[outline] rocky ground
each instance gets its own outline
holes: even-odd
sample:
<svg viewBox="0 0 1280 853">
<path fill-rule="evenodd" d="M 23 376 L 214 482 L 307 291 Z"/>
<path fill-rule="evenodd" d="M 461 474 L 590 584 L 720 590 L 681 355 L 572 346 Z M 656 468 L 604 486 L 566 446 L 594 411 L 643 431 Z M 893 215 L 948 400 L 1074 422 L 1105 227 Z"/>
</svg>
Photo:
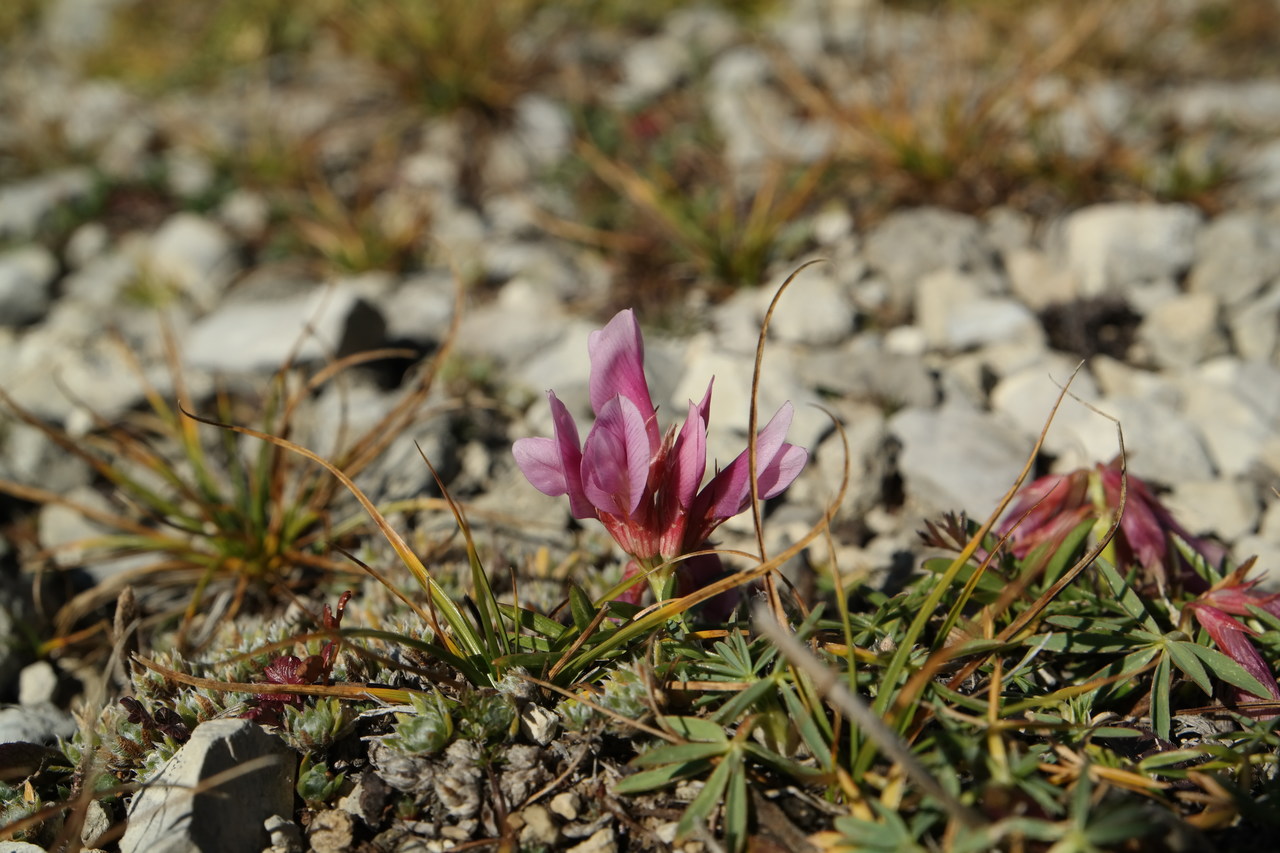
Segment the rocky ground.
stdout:
<svg viewBox="0 0 1280 853">
<path fill-rule="evenodd" d="M 787 570 L 801 586 L 832 561 L 877 578 L 900 577 L 919 561 L 918 527 L 945 509 L 985 518 L 1017 476 L 1061 387 L 1083 360 L 1066 402 L 1047 435 L 1039 470 L 1067 470 L 1115 457 L 1120 420 L 1131 471 L 1167 489 L 1166 501 L 1187 526 L 1280 573 L 1280 112 L 1280 70 L 1264 4 L 1091 4 L 1072 27 L 1035 3 L 1017 37 L 1044 41 L 1033 62 L 981 29 L 984 17 L 940 4 L 806 1 L 746 14 L 715 6 L 677 7 L 656 21 L 564 30 L 553 11 L 533 17 L 504 60 L 524 72 L 525 86 L 454 110 L 417 108 L 379 66 L 324 29 L 306 51 L 256 60 L 194 85 L 142 86 L 123 72 L 111 20 L 128 2 L 57 0 L 17 24 L 0 51 L 0 387 L 11 400 L 0 426 L 0 478 L 75 502 L 11 498 L 3 507 L 6 598 L 0 612 L 7 636 L 55 609 L 29 594 L 34 567 L 80 568 L 99 583 L 137 562 L 87 559 L 84 542 L 107 528 L 75 507 L 112 508 L 101 473 L 12 412 L 23 409 L 83 443 L 147 409 L 147 389 L 176 390 L 157 317 L 173 327 L 188 405 L 212 415 L 218 387 L 250 400 L 286 361 L 313 372 L 329 360 L 388 345 L 409 350 L 390 365 L 353 371 L 306 399 L 292 438 L 324 453 L 341 445 L 337 424 L 366 429 L 411 392 L 414 362 L 448 340 L 459 280 L 465 303 L 448 368 L 414 418 L 358 481 L 380 505 L 432 492 L 415 439 L 471 513 L 493 569 L 580 554 L 612 579 L 619 570 L 601 530 L 571 528 L 567 507 L 532 490 L 512 464 L 510 441 L 551 432 L 543 390 L 586 410 L 586 335 L 619 308 L 634 303 L 647 332 L 649 380 L 664 412 L 679 412 L 716 376 L 709 445 L 723 462 L 745 443 L 756 335 L 778 284 L 810 259 L 772 315 L 758 403 L 765 416 L 787 399 L 797 406 L 790 440 L 811 450 L 811 464 L 767 519 L 770 548 L 793 541 L 819 519 L 838 486 L 843 455 L 833 417 L 848 434 L 852 479 L 833 529 L 834 543 Z M 466 797 L 430 820 L 374 827 L 372 814 L 398 784 L 386 762 L 307 827 L 312 850 L 338 850 L 377 835 L 376 849 L 439 849 L 493 833 Z M 0 741 L 41 741 L 73 732 L 68 661 L 33 661 L 27 643 L 9 643 L 0 662 L 0 695 L 19 704 L 0 713 Z M 642 848 L 624 818 L 583 808 L 613 766 L 604 755 L 599 771 L 524 807 L 525 842 L 585 852 Z M 529 739 L 498 785 L 520 802 L 580 758 L 574 740 Z M 703 172 L 729 194 L 728 215 L 705 219 Z M 750 521 L 739 517 L 722 529 L 727 547 L 751 546 Z M 306 849 L 295 823 L 272 833 L 273 851 Z M 160 850 L 135 821 L 120 850 Z M 911 148 L 948 164 L 940 178 L 901 153 Z M 1020 61 L 979 71 L 967 64 L 980 51 Z M 713 170 L 697 145 L 718 139 Z M 763 244 L 755 267 L 730 264 Z M 227 720 L 225 738 L 255 738 Z M 646 829 L 665 839 L 671 815 Z M 624 141 L 608 148 L 606 118 Z M 781 825 L 814 828 L 793 812 Z"/>
</svg>

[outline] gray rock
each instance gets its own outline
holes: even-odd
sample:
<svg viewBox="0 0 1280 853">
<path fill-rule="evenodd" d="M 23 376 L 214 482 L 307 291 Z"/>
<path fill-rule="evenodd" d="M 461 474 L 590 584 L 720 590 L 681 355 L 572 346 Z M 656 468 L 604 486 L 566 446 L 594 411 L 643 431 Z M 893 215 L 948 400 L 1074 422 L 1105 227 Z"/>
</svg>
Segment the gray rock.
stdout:
<svg viewBox="0 0 1280 853">
<path fill-rule="evenodd" d="M 0 841 L 0 853 L 46 853 L 45 848 L 32 843 L 21 841 Z"/>
<path fill-rule="evenodd" d="M 618 847 L 615 831 L 612 826 L 606 826 L 597 830 L 585 840 L 574 846 L 567 848 L 566 853 L 617 853 Z"/>
<path fill-rule="evenodd" d="M 439 343 L 445 338 L 454 311 L 455 287 L 453 275 L 427 273 L 407 279 L 392 293 L 380 301 L 380 307 L 387 320 L 387 336 L 390 341 L 412 341 L 422 343 Z"/>
<path fill-rule="evenodd" d="M 888 295 L 890 306 L 903 314 L 915 301 L 916 289 L 922 277 L 937 270 L 952 270 L 970 272 L 989 269 L 993 261 L 993 250 L 986 242 L 979 220 L 950 211 L 934 208 L 921 208 L 896 212 L 888 216 L 867 235 L 863 250 L 871 268 L 884 276 L 892 287 Z"/>
<path fill-rule="evenodd" d="M 292 821 L 278 815 L 273 815 L 264 821 L 264 827 L 269 834 L 272 844 L 263 853 L 302 853 L 305 849 L 300 828 Z"/>
<path fill-rule="evenodd" d="M 38 245 L 30 245 L 0 253 L 0 325 L 20 326 L 37 321 L 46 313 L 52 297 L 51 286 L 58 272 L 58 261 L 49 251 Z"/>
<path fill-rule="evenodd" d="M 161 280 L 179 288 L 205 310 L 212 308 L 238 268 L 232 239 L 221 227 L 206 218 L 189 213 L 178 213 L 166 221 L 155 234 L 147 247 L 144 262 L 147 272 Z"/>
<path fill-rule="evenodd" d="M 721 465 L 727 464 L 744 448 L 749 426 L 751 383 L 754 362 L 715 347 L 707 335 L 691 338 L 683 374 L 672 396 L 672 409 L 682 421 L 690 400 L 699 401 L 705 392 L 708 380 L 715 376 L 708 439 L 708 460 L 718 460 Z M 796 357 L 789 351 L 777 348 L 766 353 L 762 368 L 758 404 L 758 427 L 762 428 L 784 402 L 790 401 L 795 410 L 787 441 L 811 449 L 830 428 L 828 417 L 815 405 L 821 402 L 813 392 L 800 386 L 796 379 Z"/>
<path fill-rule="evenodd" d="M 1218 479 L 1198 482 L 1190 481 L 1176 484 L 1162 500 L 1174 516 L 1194 534 L 1211 534 L 1225 542 L 1230 543 L 1255 531 L 1260 515 L 1260 507 L 1250 484 L 1232 480 Z"/>
<path fill-rule="evenodd" d="M 1256 297 L 1227 312 L 1226 323 L 1234 350 L 1241 358 L 1249 361 L 1268 362 L 1275 358 L 1280 336 L 1280 280 L 1275 280 Z"/>
<path fill-rule="evenodd" d="M 506 284 L 494 302 L 470 310 L 463 318 L 457 345 L 459 353 L 491 356 L 505 363 L 520 364 L 549 346 L 568 337 L 564 328 L 563 309 L 553 294 L 524 280 L 517 279 Z M 586 360 L 585 331 L 576 357 Z M 549 387 L 541 380 L 531 387 Z M 587 325 L 583 329 L 588 331 L 595 326 Z"/>
<path fill-rule="evenodd" d="M 43 20 L 44 34 L 51 46 L 61 51 L 68 51 L 74 54 L 100 44 L 106 39 L 110 31 L 113 11 L 123 0 L 56 0 L 49 5 Z"/>
<path fill-rule="evenodd" d="M 1161 483 L 1172 484 L 1185 481 L 1213 480 L 1215 469 L 1198 431 L 1172 406 L 1158 399 L 1120 396 L 1107 399 L 1098 408 L 1121 422 L 1128 454 L 1129 470 L 1140 477 Z M 1081 422 L 1076 430 L 1079 459 L 1060 459 L 1060 465 L 1074 467 L 1111 459 L 1119 453 L 1115 424 L 1103 417 Z"/>
<path fill-rule="evenodd" d="M 999 287 L 992 276 L 977 276 L 938 270 L 920 279 L 916 296 L 916 318 L 933 348 L 949 351 L 958 351 L 989 344 L 1016 341 L 1042 342 L 1045 334 L 1039 322 L 1029 309 L 1014 300 L 991 295 Z"/>
<path fill-rule="evenodd" d="M 832 345 L 844 341 L 853 331 L 856 320 L 856 313 L 846 290 L 835 281 L 830 270 L 824 267 L 806 269 L 779 302 L 770 322 L 770 339 L 819 347 Z M 780 279 L 759 290 L 761 321 L 777 285 L 782 284 Z"/>
<path fill-rule="evenodd" d="M 1264 202 L 1274 202 L 1280 199 L 1280 140 L 1271 140 L 1251 148 L 1242 159 L 1241 170 L 1242 174 L 1240 183 L 1243 193 L 1247 193 L 1246 197 Z"/>
<path fill-rule="evenodd" d="M 54 703 L 59 687 L 59 677 L 57 672 L 48 661 L 37 661 L 23 668 L 19 675 L 18 700 L 22 706 L 35 706 Z"/>
<path fill-rule="evenodd" d="M 261 850 L 272 842 L 263 823 L 272 816 L 292 814 L 296 757 L 277 736 L 268 734 L 254 722 L 238 719 L 211 720 L 196 727 L 189 740 L 128 806 L 129 825 L 120 843 L 121 853 L 210 853 L 234 850 Z M 224 773 L 218 784 L 198 793 L 191 790 Z M 244 772 L 243 765 L 258 758 L 267 763 Z M 219 796 L 224 791 L 234 792 L 234 797 Z"/>
<path fill-rule="evenodd" d="M 1196 237 L 1196 258 L 1188 276 L 1187 284 L 1189 291 L 1211 293 L 1227 308 L 1238 306 L 1257 294 L 1265 283 L 1280 275 L 1280 238 L 1276 234 L 1276 224 L 1251 211 L 1226 213 L 1206 224 Z"/>
<path fill-rule="evenodd" d="M 1052 304 L 1071 302 L 1077 295 L 1075 279 L 1068 270 L 1054 264 L 1046 252 L 1033 248 L 1016 248 L 1002 254 L 1012 293 L 1025 305 L 1033 310 L 1040 310 Z"/>
<path fill-rule="evenodd" d="M 239 373 L 276 370 L 292 356 L 295 363 L 313 362 L 376 348 L 385 342 L 385 321 L 373 305 L 350 288 L 340 287 L 328 288 L 317 285 L 310 291 L 276 299 L 227 301 L 194 324 L 184 343 L 183 358 L 187 366 L 216 372 Z"/>
<path fill-rule="evenodd" d="M 563 105 L 543 95 L 533 93 L 521 97 L 515 107 L 515 133 L 533 163 L 544 168 L 560 162 L 571 151 L 572 137 L 572 123 L 567 111 Z"/>
<path fill-rule="evenodd" d="M 1077 278 L 1082 296 L 1122 293 L 1125 286 L 1141 281 L 1178 276 L 1189 267 L 1194 257 L 1195 239 L 1200 222 L 1200 214 L 1189 205 L 1173 204 L 1168 205 L 1116 203 L 1090 206 L 1071 214 L 1062 225 L 1062 238 L 1065 261 Z"/>
<path fill-rule="evenodd" d="M 81 566 L 87 554 L 87 548 L 80 543 L 97 538 L 108 532 L 106 527 L 83 514 L 76 507 L 81 506 L 92 512 L 113 514 L 117 511 L 100 492 L 88 486 L 81 486 L 62 496 L 68 503 L 48 503 L 40 508 L 37 519 L 37 534 L 42 547 L 50 551 L 56 563 L 67 568 Z"/>
<path fill-rule="evenodd" d="M 1007 416 L 1021 431 L 1024 442 L 1035 440 L 1044 428 L 1063 385 L 1071 378 L 1077 362 L 1066 356 L 1052 356 L 1013 372 L 1001 379 L 991 391 L 990 402 L 992 409 Z M 1045 439 L 1045 450 L 1060 457 L 1078 446 L 1080 429 L 1090 429 L 1094 420 L 1108 423 L 1097 414 L 1068 396 L 1057 410 Z M 1071 393 L 1082 400 L 1098 404 L 1099 391 L 1090 373 L 1082 370 L 1075 377 L 1070 388 Z"/>
<path fill-rule="evenodd" d="M 0 743 L 24 742 L 51 746 L 59 738 L 70 739 L 75 733 L 77 728 L 75 720 L 68 712 L 49 703 L 42 703 L 21 707 L 6 707 L 0 710 Z"/>
<path fill-rule="evenodd" d="M 92 174 L 88 169 L 74 168 L 46 174 L 0 187 L 0 239 L 26 239 L 34 236 L 44 221 L 58 208 L 87 197 L 93 186 Z"/>
<path fill-rule="evenodd" d="M 1241 82 L 1198 82 L 1169 94 L 1169 100 L 1180 123 L 1189 128 L 1197 128 L 1226 123 L 1240 129 L 1272 133 L 1280 129 L 1280 80 L 1268 79 L 1252 79 Z"/>
<path fill-rule="evenodd" d="M 1239 476 L 1247 474 L 1261 461 L 1268 438 L 1276 432 L 1280 424 L 1240 395 L 1237 390 L 1227 384 L 1205 381 L 1202 377 L 1194 375 L 1182 384 L 1184 390 L 1183 409 L 1187 418 L 1198 430 L 1218 472 L 1225 476 Z"/>
<path fill-rule="evenodd" d="M 262 194 L 242 188 L 230 192 L 218 207 L 218 216 L 222 223 L 236 236 L 246 239 L 254 239 L 263 235 L 269 223 L 271 214 L 270 203 Z"/>
<path fill-rule="evenodd" d="M 105 252 L 110 242 L 110 232 L 102 223 L 90 222 L 79 226 L 71 234 L 64 249 L 64 256 L 68 265 L 73 269 L 80 269 Z"/>
<path fill-rule="evenodd" d="M 847 399 L 875 402 L 888 409 L 897 409 L 905 406 L 930 407 L 938 400 L 938 391 L 932 375 L 920 357 L 924 349 L 922 341 L 918 351 L 905 353 L 893 351 L 893 341 L 903 338 L 901 332 L 915 327 L 897 327 L 882 339 L 874 334 L 861 334 L 839 347 L 796 354 L 796 376 L 808 388 L 826 394 L 837 394 Z"/>
<path fill-rule="evenodd" d="M 1163 367 L 1188 368 L 1227 351 L 1228 343 L 1218 318 L 1218 302 L 1212 294 L 1202 292 L 1182 294 L 1157 306 L 1144 319 L 1138 331 L 1140 340 L 1146 345 L 1155 363 Z"/>
<path fill-rule="evenodd" d="M 1018 476 L 1030 447 L 1001 417 L 956 406 L 948 405 L 935 409 L 909 408 L 898 413 L 889 420 L 889 431 L 902 444 L 897 463 L 908 498 L 923 511 L 962 510 L 975 518 L 984 518 L 991 513 Z"/>
<path fill-rule="evenodd" d="M 27 650 L 22 647 L 19 642 L 20 637 L 12 606 L 20 606 L 16 602 L 12 605 L 7 601 L 0 600 L 0 692 L 10 694 L 13 688 L 13 681 L 20 671 L 25 659 L 29 657 Z M 3 598 L 9 598 L 8 594 Z"/>
<path fill-rule="evenodd" d="M 625 48 L 620 60 L 621 80 L 613 91 L 613 100 L 620 106 L 636 106 L 670 89 L 692 69 L 692 58 L 687 47 L 674 37 L 663 34 L 633 42 Z"/>
</svg>

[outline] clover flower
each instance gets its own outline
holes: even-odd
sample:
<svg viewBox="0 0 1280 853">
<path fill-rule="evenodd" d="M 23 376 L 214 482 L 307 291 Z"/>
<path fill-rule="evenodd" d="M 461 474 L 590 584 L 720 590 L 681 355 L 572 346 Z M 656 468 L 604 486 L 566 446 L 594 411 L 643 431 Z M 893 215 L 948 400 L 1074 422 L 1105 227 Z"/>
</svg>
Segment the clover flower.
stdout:
<svg viewBox="0 0 1280 853">
<path fill-rule="evenodd" d="M 512 455 L 530 484 L 551 497 L 566 495 L 574 518 L 597 518 L 642 571 L 649 571 L 656 590 L 669 592 L 670 571 L 661 569 L 669 560 L 700 549 L 710 534 L 723 522 L 750 506 L 749 457 L 745 450 L 702 486 L 706 468 L 706 440 L 712 385 L 698 404 L 690 401 L 685 422 L 662 435 L 643 369 L 643 340 L 634 312 L 627 308 L 589 336 L 590 402 L 596 419 L 581 443 L 577 423 L 553 391 L 547 391 L 554 424 L 554 437 L 523 438 L 514 443 Z M 756 451 L 758 494 L 769 499 L 785 491 L 807 463 L 807 451 L 784 441 L 793 413 L 790 403 L 783 404 L 757 436 Z"/>
<path fill-rule="evenodd" d="M 1118 458 L 1109 463 L 1064 474 L 1043 476 L 1026 486 L 1012 504 L 1004 520 L 995 532 L 1002 536 L 1008 533 L 1011 552 L 1021 559 L 1041 544 L 1060 542 L 1076 526 L 1089 518 L 1096 519 L 1099 533 L 1111 524 L 1113 512 L 1120 504 L 1122 474 Z M 1130 473 L 1123 514 L 1113 543 L 1115 563 L 1122 568 L 1139 566 L 1147 576 L 1163 583 L 1172 580 L 1193 591 L 1206 588 L 1204 582 L 1192 571 L 1173 542 L 1175 536 L 1214 565 L 1221 562 L 1224 552 L 1220 546 L 1193 536 L 1172 515 L 1143 480 Z"/>
</svg>

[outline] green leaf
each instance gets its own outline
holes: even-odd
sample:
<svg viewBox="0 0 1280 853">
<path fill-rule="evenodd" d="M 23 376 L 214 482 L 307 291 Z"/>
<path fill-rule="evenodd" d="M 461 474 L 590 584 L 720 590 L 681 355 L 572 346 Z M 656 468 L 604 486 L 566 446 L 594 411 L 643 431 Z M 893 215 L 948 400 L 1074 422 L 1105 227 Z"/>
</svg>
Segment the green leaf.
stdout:
<svg viewBox="0 0 1280 853">
<path fill-rule="evenodd" d="M 1183 641 L 1171 641 L 1166 644 L 1166 648 L 1173 663 L 1193 680 L 1208 695 L 1212 696 L 1213 687 L 1208 674 L 1194 652 L 1194 648 L 1203 648 L 1194 643 Z"/>
<path fill-rule="evenodd" d="M 685 763 L 724 754 L 730 747 L 729 742 L 708 742 L 698 741 L 682 744 L 672 744 L 655 748 L 632 759 L 630 765 L 636 767 L 651 767 L 666 764 Z"/>
<path fill-rule="evenodd" d="M 1190 650 L 1198 657 L 1221 679 L 1255 696 L 1266 697 L 1271 695 L 1270 690 L 1236 661 L 1220 651 L 1196 644 L 1188 643 Z"/>
<path fill-rule="evenodd" d="M 722 725 L 707 719 L 690 717 L 672 716 L 663 716 L 662 721 L 677 735 L 691 741 L 707 741 L 723 743 L 728 741 L 728 737 Z"/>
<path fill-rule="evenodd" d="M 1171 723 L 1170 688 L 1171 665 L 1169 655 L 1162 655 L 1155 669 L 1153 686 L 1151 692 L 1150 711 L 1156 736 L 1167 741 L 1170 737 Z"/>
<path fill-rule="evenodd" d="M 1159 628 L 1141 598 L 1119 573 L 1116 568 L 1106 561 L 1099 558 L 1095 563 L 1096 569 L 1103 577 L 1111 589 L 1122 609 L 1130 616 L 1152 632 L 1159 633 Z"/>
<path fill-rule="evenodd" d="M 750 809 L 746 773 L 742 770 L 740 753 L 734 753 L 737 757 L 731 756 L 725 763 L 735 760 L 735 766 L 731 773 L 725 799 L 724 816 L 724 831 L 726 846 L 735 853 L 746 849 L 748 840 Z"/>
<path fill-rule="evenodd" d="M 712 715 L 711 719 L 722 725 L 729 725 L 741 718 L 750 708 L 773 694 L 776 688 L 776 682 L 771 678 L 767 678 L 755 682 L 729 699 Z"/>
<path fill-rule="evenodd" d="M 680 839 L 688 835 L 697 824 L 706 824 L 711 813 L 724 797 L 724 793 L 734 772 L 741 768 L 741 752 L 736 750 L 727 754 L 708 778 L 704 786 L 695 798 L 686 808 L 677 825 L 677 838 Z"/>
<path fill-rule="evenodd" d="M 817 761 L 827 770 L 832 769 L 832 752 L 830 744 L 826 741 L 813 718 L 813 714 L 804 707 L 794 689 L 789 684 L 779 684 L 779 692 L 784 701 L 787 711 L 805 743 Z"/>
<path fill-rule="evenodd" d="M 632 774 L 619 781 L 613 788 L 617 794 L 635 794 L 663 787 L 679 779 L 701 774 L 710 766 L 710 761 L 697 761 L 683 764 L 665 766 Z"/>
<path fill-rule="evenodd" d="M 586 631 L 596 616 L 596 608 L 591 600 L 578 584 L 571 584 L 569 588 L 569 600 L 571 617 L 575 626 L 580 633 Z"/>
<path fill-rule="evenodd" d="M 512 605 L 500 603 L 498 606 L 503 615 L 523 629 L 532 631 L 540 636 L 545 637 L 553 643 L 566 633 L 567 627 L 541 613 L 525 608 L 517 608 Z"/>
</svg>

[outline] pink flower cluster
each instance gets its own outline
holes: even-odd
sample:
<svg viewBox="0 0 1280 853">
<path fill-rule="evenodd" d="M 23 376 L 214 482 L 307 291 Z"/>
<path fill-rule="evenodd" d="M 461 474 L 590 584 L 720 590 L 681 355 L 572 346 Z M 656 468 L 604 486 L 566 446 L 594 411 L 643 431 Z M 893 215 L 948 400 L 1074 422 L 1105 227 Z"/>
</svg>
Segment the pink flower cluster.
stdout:
<svg viewBox="0 0 1280 853">
<path fill-rule="evenodd" d="M 721 522 L 744 511 L 750 504 L 749 459 L 745 450 L 703 485 L 707 465 L 706 442 L 712 383 L 699 403 L 690 402 L 685 422 L 662 435 L 643 369 L 643 340 L 634 313 L 628 309 L 617 314 L 604 328 L 591 333 L 587 344 L 591 361 L 590 402 L 596 419 L 582 442 L 576 422 L 553 391 L 548 391 L 554 426 L 554 437 L 523 438 L 513 444 L 513 457 L 533 487 L 550 496 L 567 495 L 574 518 L 596 518 L 642 569 L 653 570 L 675 557 L 698 550 Z M 807 463 L 807 451 L 784 441 L 792 416 L 792 406 L 785 403 L 758 434 L 756 446 L 758 494 L 766 499 L 784 492 Z"/>
</svg>

